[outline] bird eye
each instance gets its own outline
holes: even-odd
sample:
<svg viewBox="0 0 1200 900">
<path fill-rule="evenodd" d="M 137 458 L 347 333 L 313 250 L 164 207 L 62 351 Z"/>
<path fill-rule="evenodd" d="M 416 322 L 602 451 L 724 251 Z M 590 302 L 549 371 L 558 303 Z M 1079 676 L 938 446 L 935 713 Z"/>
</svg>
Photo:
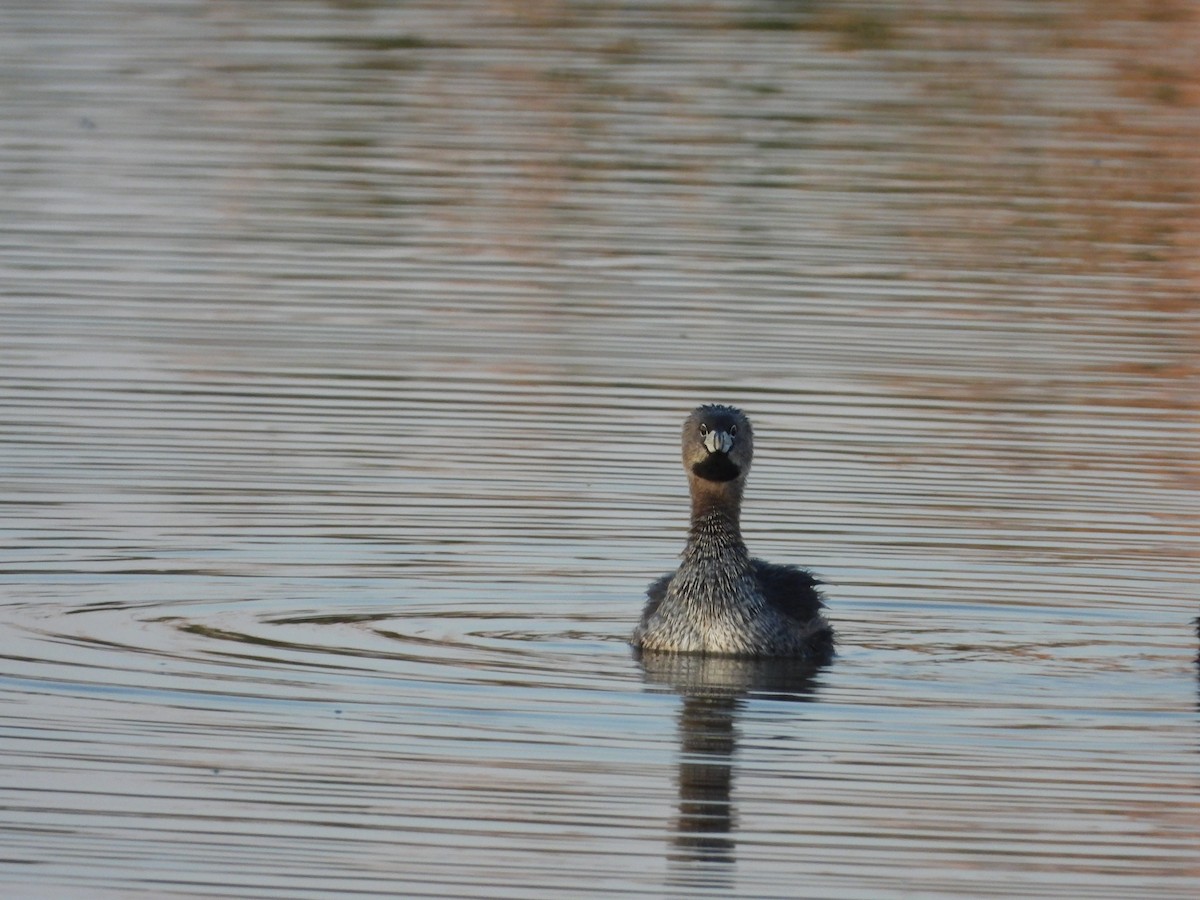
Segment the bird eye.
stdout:
<svg viewBox="0 0 1200 900">
<path fill-rule="evenodd" d="M 737 432 L 737 428 L 736 425 L 731 425 L 729 432 L 731 436 L 736 436 Z"/>
<path fill-rule="evenodd" d="M 707 435 L 708 431 L 707 424 L 701 423 L 699 427 L 699 431 L 702 437 Z"/>
</svg>

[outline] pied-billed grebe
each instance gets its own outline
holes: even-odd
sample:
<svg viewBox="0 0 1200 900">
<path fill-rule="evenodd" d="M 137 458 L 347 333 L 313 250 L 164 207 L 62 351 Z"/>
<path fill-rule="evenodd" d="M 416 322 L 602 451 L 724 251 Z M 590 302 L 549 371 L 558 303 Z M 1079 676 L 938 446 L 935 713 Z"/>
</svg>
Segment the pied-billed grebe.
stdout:
<svg viewBox="0 0 1200 900">
<path fill-rule="evenodd" d="M 749 419 L 737 408 L 708 404 L 695 409 L 683 424 L 682 457 L 689 481 L 692 510 L 689 536 L 678 570 L 655 581 L 648 589 L 648 601 L 632 641 L 641 650 L 760 657 L 801 657 L 815 661 L 827 659 L 833 651 L 833 631 L 821 613 L 823 604 L 817 581 L 808 571 L 792 566 L 770 564 L 750 557 L 740 533 L 741 498 L 753 455 L 753 435 Z"/>
</svg>

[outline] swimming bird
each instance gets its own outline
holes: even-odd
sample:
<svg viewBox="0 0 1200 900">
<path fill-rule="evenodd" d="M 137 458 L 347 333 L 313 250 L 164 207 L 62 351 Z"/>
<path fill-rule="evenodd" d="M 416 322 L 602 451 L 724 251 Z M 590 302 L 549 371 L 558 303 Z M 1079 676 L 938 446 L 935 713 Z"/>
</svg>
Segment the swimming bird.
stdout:
<svg viewBox="0 0 1200 900">
<path fill-rule="evenodd" d="M 753 456 L 753 431 L 749 420 L 741 410 L 725 405 L 703 405 L 694 410 L 685 421 L 682 434 L 682 461 L 688 476 L 691 498 L 691 526 L 679 569 L 656 580 L 648 587 L 648 600 L 631 642 L 638 650 L 752 657 L 791 657 L 825 662 L 833 653 L 833 630 L 822 614 L 823 602 L 818 580 L 808 571 L 794 566 L 769 563 L 750 557 L 741 535 L 740 516 L 744 487 Z"/>
</svg>

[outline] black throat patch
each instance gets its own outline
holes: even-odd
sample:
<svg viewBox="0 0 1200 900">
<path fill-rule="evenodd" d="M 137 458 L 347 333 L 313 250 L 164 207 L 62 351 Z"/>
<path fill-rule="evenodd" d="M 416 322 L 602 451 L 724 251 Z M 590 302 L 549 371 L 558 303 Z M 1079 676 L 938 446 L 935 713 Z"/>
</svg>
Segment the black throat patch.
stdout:
<svg viewBox="0 0 1200 900">
<path fill-rule="evenodd" d="M 702 461 L 693 465 L 692 470 L 693 474 L 702 479 L 715 482 L 727 482 L 736 479 L 740 474 L 740 468 L 724 453 L 717 452 L 710 454 Z"/>
</svg>

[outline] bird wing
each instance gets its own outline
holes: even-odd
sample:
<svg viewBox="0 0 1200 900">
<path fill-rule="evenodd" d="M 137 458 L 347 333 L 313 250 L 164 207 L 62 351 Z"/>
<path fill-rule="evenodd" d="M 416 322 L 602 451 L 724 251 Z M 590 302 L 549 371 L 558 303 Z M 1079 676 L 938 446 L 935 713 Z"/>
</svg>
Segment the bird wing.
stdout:
<svg viewBox="0 0 1200 900">
<path fill-rule="evenodd" d="M 774 564 L 754 558 L 751 563 L 765 598 L 776 608 L 800 622 L 807 622 L 819 614 L 823 606 L 823 599 L 818 587 L 822 583 L 810 572 L 795 566 Z"/>
</svg>

